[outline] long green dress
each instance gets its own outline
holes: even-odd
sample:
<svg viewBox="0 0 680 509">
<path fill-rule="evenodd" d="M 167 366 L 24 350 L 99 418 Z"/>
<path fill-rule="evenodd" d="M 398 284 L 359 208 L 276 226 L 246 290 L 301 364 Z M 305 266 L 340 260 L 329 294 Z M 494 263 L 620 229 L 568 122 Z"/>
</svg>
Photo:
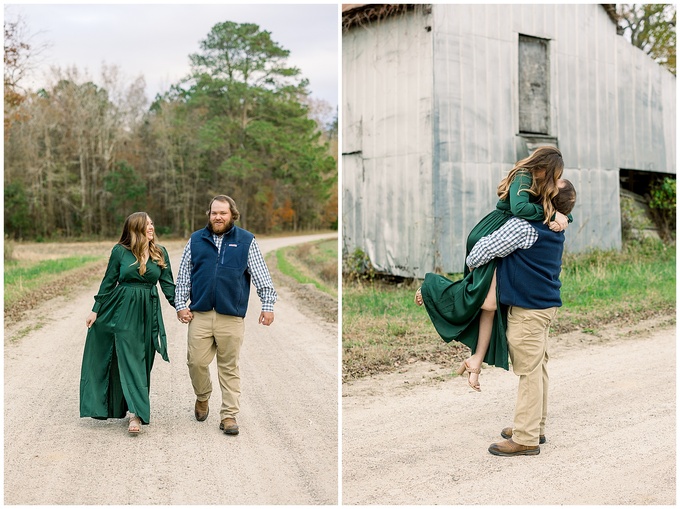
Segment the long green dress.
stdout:
<svg viewBox="0 0 680 509">
<path fill-rule="evenodd" d="M 493 260 L 470 273 L 466 264 L 463 279 L 455 281 L 434 273 L 427 273 L 421 289 L 424 305 L 435 328 L 444 341 L 448 343 L 454 340 L 466 344 L 474 354 L 477 345 L 481 307 L 488 293 L 497 261 Z M 509 219 L 514 216 L 532 221 L 544 219 L 543 207 L 534 201 L 537 198 L 527 192 L 518 193 L 520 189 L 529 189 L 533 181 L 529 172 L 519 172 L 511 184 L 507 200 L 498 200 L 496 209 L 483 218 L 472 230 L 468 237 L 466 245 L 466 258 L 478 240 L 496 231 Z M 497 310 L 494 314 L 494 319 L 491 340 L 484 361 L 488 364 L 508 369 L 508 351 L 505 331 L 507 322 L 507 310 L 497 301 Z"/>
<path fill-rule="evenodd" d="M 125 417 L 127 410 L 138 415 L 144 424 L 148 424 L 150 417 L 149 390 L 150 386 L 150 375 L 156 351 L 168 362 L 166 335 L 160 307 L 159 295 L 156 284 L 160 282 L 162 292 L 173 307 L 175 287 L 167 251 L 161 247 L 166 265 L 164 269 L 151 259 L 146 262 L 146 273 L 142 276 L 138 273 L 139 264 L 131 251 L 117 243 L 112 249 L 107 268 L 92 310 L 97 313 L 97 319 L 88 331 L 83 356 L 80 385 L 80 416 L 101 419 Z"/>
</svg>

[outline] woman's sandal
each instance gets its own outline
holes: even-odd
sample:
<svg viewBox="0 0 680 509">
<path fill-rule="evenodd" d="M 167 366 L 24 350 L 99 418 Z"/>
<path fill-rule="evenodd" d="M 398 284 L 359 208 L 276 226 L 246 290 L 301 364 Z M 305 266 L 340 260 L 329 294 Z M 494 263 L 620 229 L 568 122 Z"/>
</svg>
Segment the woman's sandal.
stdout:
<svg viewBox="0 0 680 509">
<path fill-rule="evenodd" d="M 423 287 L 419 287 L 415 294 L 414 299 L 414 303 L 415 301 L 416 305 L 421 306 L 423 305 L 423 303 L 421 288 Z"/>
<path fill-rule="evenodd" d="M 141 427 L 141 419 L 136 415 L 132 414 L 129 418 L 129 422 L 128 431 L 131 434 L 136 434 L 140 433 Z"/>
<path fill-rule="evenodd" d="M 461 364 L 457 371 L 457 375 L 463 375 L 466 371 L 468 374 L 468 382 L 469 386 L 478 392 L 481 392 L 481 388 L 478 379 L 476 385 L 473 385 L 470 380 L 470 374 L 472 373 L 481 374 L 481 368 L 470 368 L 467 363 L 467 359 L 461 363 Z"/>
</svg>

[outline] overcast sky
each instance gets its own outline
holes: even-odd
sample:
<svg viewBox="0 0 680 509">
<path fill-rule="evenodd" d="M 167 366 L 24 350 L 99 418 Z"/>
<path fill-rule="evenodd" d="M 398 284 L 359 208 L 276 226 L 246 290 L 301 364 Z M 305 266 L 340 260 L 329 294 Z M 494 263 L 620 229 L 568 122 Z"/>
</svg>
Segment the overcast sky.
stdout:
<svg viewBox="0 0 680 509">
<path fill-rule="evenodd" d="M 131 81 L 140 75 L 145 77 L 147 96 L 149 100 L 189 73 L 189 54 L 199 52 L 199 44 L 217 22 L 256 23 L 263 30 L 269 31 L 273 40 L 290 51 L 289 64 L 300 69 L 303 76 L 309 80 L 312 97 L 325 100 L 335 109 L 338 103 L 339 20 L 337 4 L 310 5 L 212 4 L 206 5 L 160 4 L 133 5 L 129 4 L 73 4 L 69 5 L 51 4 L 32 5 L 24 4 L 5 4 L 5 20 L 13 20 L 20 14 L 26 22 L 34 43 L 45 43 L 49 45 L 40 58 L 41 66 L 24 86 L 31 88 L 43 86 L 45 73 L 51 65 L 65 67 L 74 65 L 81 71 L 87 69 L 91 78 L 97 82 L 102 62 L 120 67 L 122 75 Z"/>
</svg>

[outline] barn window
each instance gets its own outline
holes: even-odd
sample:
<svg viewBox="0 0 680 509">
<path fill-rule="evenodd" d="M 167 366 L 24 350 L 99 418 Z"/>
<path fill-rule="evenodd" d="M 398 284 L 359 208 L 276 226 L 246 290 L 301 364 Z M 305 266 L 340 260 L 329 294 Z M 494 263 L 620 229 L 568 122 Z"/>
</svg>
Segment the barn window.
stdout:
<svg viewBox="0 0 680 509">
<path fill-rule="evenodd" d="M 549 85 L 550 65 L 548 51 L 548 40 L 519 34 L 519 129 L 520 133 L 542 134 L 549 135 L 550 113 L 550 106 Z"/>
</svg>

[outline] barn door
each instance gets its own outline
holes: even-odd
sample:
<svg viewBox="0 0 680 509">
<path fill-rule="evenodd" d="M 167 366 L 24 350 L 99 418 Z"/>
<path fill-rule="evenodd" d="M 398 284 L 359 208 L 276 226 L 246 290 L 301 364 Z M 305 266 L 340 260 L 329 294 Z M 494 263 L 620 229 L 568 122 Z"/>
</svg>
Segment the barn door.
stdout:
<svg viewBox="0 0 680 509">
<path fill-rule="evenodd" d="M 548 55 L 548 40 L 523 35 L 519 35 L 519 132 L 549 135 L 550 112 L 549 85 L 550 65 Z"/>
</svg>

